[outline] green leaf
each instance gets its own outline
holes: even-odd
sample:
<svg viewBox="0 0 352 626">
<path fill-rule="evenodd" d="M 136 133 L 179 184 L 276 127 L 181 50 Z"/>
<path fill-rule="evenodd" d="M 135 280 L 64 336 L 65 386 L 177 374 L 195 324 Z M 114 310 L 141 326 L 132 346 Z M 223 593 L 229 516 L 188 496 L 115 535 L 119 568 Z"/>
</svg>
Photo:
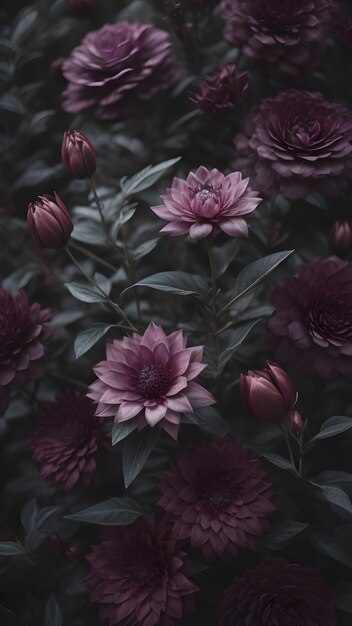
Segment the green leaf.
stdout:
<svg viewBox="0 0 352 626">
<path fill-rule="evenodd" d="M 204 278 L 200 276 L 179 271 L 171 271 L 169 272 L 162 272 L 154 274 L 145 278 L 124 290 L 122 294 L 126 293 L 130 289 L 137 286 L 146 287 L 171 294 L 185 296 L 183 295 L 205 296 L 208 291 L 208 285 Z"/>
<path fill-rule="evenodd" d="M 245 339 L 252 329 L 257 323 L 258 323 L 259 319 L 243 324 L 232 330 L 225 335 L 228 337 L 229 344 L 223 352 L 219 355 L 218 364 L 219 374 L 227 363 L 232 357 L 237 348 Z"/>
<path fill-rule="evenodd" d="M 219 277 L 223 275 L 226 271 L 231 263 L 235 258 L 239 252 L 240 246 L 236 239 L 231 239 L 220 247 L 213 247 L 212 252 L 213 257 L 214 269 L 216 276 Z"/>
<path fill-rule="evenodd" d="M 141 259 L 151 252 L 156 246 L 159 240 L 159 238 L 158 237 L 144 242 L 138 246 L 133 250 L 132 255 L 133 259 L 136 261 Z"/>
<path fill-rule="evenodd" d="M 130 498 L 124 497 L 115 497 L 117 498 L 112 498 L 73 514 L 65 516 L 67 519 L 100 525 L 121 526 L 130 524 L 143 514 L 143 512 L 138 506 L 135 501 Z"/>
<path fill-rule="evenodd" d="M 310 445 L 311 443 L 316 441 L 334 436 L 346 431 L 352 428 L 352 418 L 343 416 L 335 416 L 326 420 L 323 424 L 319 433 L 306 443 L 306 447 Z"/>
<path fill-rule="evenodd" d="M 137 420 L 132 419 L 125 422 L 118 423 L 114 423 L 112 427 L 111 438 L 112 436 L 112 445 L 115 445 L 124 439 L 130 434 L 137 428 L 138 424 Z"/>
<path fill-rule="evenodd" d="M 352 560 L 351 537 L 347 537 L 347 542 L 343 537 L 335 536 L 335 532 L 332 536 L 321 532 L 317 532 L 311 535 L 311 542 L 314 548 L 319 552 L 341 563 L 347 567 L 352 568 Z"/>
<path fill-rule="evenodd" d="M 99 226 L 95 221 L 91 220 L 79 220 L 74 226 L 73 231 L 71 235 L 72 239 L 86 244 L 90 244 L 102 246 L 107 246 L 106 241 L 104 236 Z"/>
<path fill-rule="evenodd" d="M 273 525 L 269 533 L 264 537 L 263 546 L 264 547 L 270 550 L 279 550 L 286 545 L 299 534 L 308 528 L 309 524 L 289 519 L 284 519 Z"/>
<path fill-rule="evenodd" d="M 315 490 L 317 497 L 329 503 L 338 515 L 338 509 L 341 509 L 346 512 L 350 515 L 352 515 L 352 504 L 350 499 L 347 494 L 342 488 L 335 486 L 329 486 L 315 483 L 314 486 L 319 488 Z"/>
<path fill-rule="evenodd" d="M 74 351 L 77 360 L 80 357 L 93 347 L 108 331 L 108 330 L 114 326 L 101 323 L 98 323 L 89 329 L 82 331 L 76 338 L 74 344 Z"/>
<path fill-rule="evenodd" d="M 33 499 L 26 503 L 26 504 L 22 510 L 21 515 L 21 522 L 26 532 L 28 533 L 36 528 L 36 523 L 38 511 L 36 501 L 37 500 Z"/>
<path fill-rule="evenodd" d="M 294 471 L 294 469 L 290 461 L 287 459 L 277 454 L 273 453 L 261 453 L 261 457 L 262 456 L 271 463 L 280 468 L 289 471 Z"/>
<path fill-rule="evenodd" d="M 50 595 L 48 599 L 47 604 L 45 609 L 44 622 L 45 626 L 62 626 L 63 622 L 63 619 L 61 611 L 54 596 Z"/>
<path fill-rule="evenodd" d="M 125 441 L 123 446 L 122 463 L 125 486 L 127 488 L 139 474 L 143 468 L 149 456 L 157 441 L 159 433 L 156 427 L 153 429 L 148 426 L 141 431 L 134 431 Z"/>
<path fill-rule="evenodd" d="M 240 271 L 235 282 L 233 290 L 233 295 L 227 304 L 223 307 L 223 311 L 232 305 L 235 301 L 257 285 L 269 275 L 273 270 L 293 253 L 293 250 L 289 250 L 273 254 L 257 260 L 251 263 Z"/>
<path fill-rule="evenodd" d="M 315 478 L 312 480 L 316 483 L 326 485 L 336 485 L 344 487 L 348 490 L 352 488 L 352 474 L 343 471 L 331 470 L 327 470 L 322 472 Z"/>
<path fill-rule="evenodd" d="M 220 435 L 229 432 L 229 426 L 214 407 L 210 406 L 194 410 L 192 413 L 185 413 L 183 421 L 186 423 L 191 423 L 208 432 L 214 435 Z"/>
<path fill-rule="evenodd" d="M 97 302 L 104 302 L 106 299 L 103 294 L 96 290 L 82 283 L 76 282 L 69 283 L 65 283 L 65 286 L 72 295 L 77 299 L 81 301 L 90 303 Z"/>
<path fill-rule="evenodd" d="M 148 166 L 129 179 L 123 178 L 120 182 L 121 188 L 123 193 L 126 197 L 143 191 L 149 188 L 162 177 L 164 173 L 179 161 L 182 157 L 177 157 L 160 163 L 154 166 Z"/>
<path fill-rule="evenodd" d="M 20 543 L 16 542 L 0 542 L 0 555 L 3 556 L 16 556 L 25 554 L 25 550 L 24 548 Z"/>
</svg>

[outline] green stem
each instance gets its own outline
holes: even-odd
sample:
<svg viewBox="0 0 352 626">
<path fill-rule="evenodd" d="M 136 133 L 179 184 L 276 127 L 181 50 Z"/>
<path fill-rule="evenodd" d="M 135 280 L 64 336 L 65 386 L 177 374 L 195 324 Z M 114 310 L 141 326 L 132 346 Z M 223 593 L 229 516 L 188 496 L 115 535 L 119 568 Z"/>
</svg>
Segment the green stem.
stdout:
<svg viewBox="0 0 352 626">
<path fill-rule="evenodd" d="M 210 271 L 211 271 L 212 291 L 212 307 L 215 314 L 216 312 L 216 302 L 217 290 L 216 275 L 214 265 L 214 261 L 213 257 L 212 248 L 207 238 L 206 239 L 206 244 L 209 261 Z"/>
<path fill-rule="evenodd" d="M 123 244 L 125 260 L 125 264 L 129 282 L 133 284 L 136 282 L 135 277 L 133 265 L 129 256 L 127 242 L 123 225 L 121 225 L 120 229 L 122 242 Z M 142 326 L 141 315 L 140 303 L 137 289 L 135 287 L 133 290 L 136 304 L 137 312 L 138 323 L 140 327 Z"/>
<path fill-rule="evenodd" d="M 297 477 L 301 478 L 301 473 L 300 468 L 298 471 L 297 467 L 292 448 L 289 436 L 287 429 L 283 424 L 281 427 L 284 435 L 284 437 L 289 455 L 290 461 Z"/>
<path fill-rule="evenodd" d="M 117 270 L 113 265 L 103 259 L 84 247 L 71 240 L 70 245 L 76 250 L 87 256 L 98 263 L 106 267 L 115 273 Z"/>
<path fill-rule="evenodd" d="M 91 192 L 92 192 L 95 202 L 99 212 L 102 227 L 105 237 L 107 241 L 116 251 L 121 258 L 123 256 L 119 247 L 113 239 L 110 233 L 109 228 L 104 216 L 102 206 L 99 199 L 94 182 L 93 178 L 88 179 Z"/>
</svg>

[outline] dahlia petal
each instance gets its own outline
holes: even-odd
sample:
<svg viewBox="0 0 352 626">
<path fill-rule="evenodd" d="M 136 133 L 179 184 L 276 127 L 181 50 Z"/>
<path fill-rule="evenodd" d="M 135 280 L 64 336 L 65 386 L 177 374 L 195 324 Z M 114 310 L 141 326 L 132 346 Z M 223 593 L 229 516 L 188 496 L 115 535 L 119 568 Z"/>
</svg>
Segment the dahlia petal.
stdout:
<svg viewBox="0 0 352 626">
<path fill-rule="evenodd" d="M 189 230 L 189 233 L 192 239 L 201 239 L 206 237 L 211 233 L 213 229 L 213 225 L 211 223 L 205 222 L 195 222 L 191 227 Z"/>
<path fill-rule="evenodd" d="M 168 406 L 159 404 L 154 407 L 146 407 L 144 411 L 145 413 L 145 418 L 148 423 L 149 424 L 153 427 L 154 426 L 164 418 L 167 412 L 167 407 Z"/>
<path fill-rule="evenodd" d="M 244 219 L 238 218 L 227 218 L 218 222 L 218 225 L 222 231 L 231 236 L 236 237 L 243 237 L 248 238 L 248 226 Z"/>
<path fill-rule="evenodd" d="M 141 402 L 125 402 L 120 405 L 116 414 L 115 421 L 118 423 L 126 421 L 136 416 L 142 409 Z"/>
<path fill-rule="evenodd" d="M 187 396 L 191 403 L 194 408 L 199 408 L 207 406 L 216 403 L 215 399 L 210 392 L 209 392 L 203 387 L 197 383 L 193 382 L 190 382 L 187 389 Z"/>
</svg>

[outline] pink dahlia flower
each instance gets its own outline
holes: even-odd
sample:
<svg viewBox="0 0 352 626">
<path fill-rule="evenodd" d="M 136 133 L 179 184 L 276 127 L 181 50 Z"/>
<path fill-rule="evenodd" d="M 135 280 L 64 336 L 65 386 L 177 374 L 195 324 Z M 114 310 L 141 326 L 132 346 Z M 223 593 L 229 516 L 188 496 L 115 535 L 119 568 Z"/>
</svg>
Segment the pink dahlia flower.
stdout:
<svg viewBox="0 0 352 626">
<path fill-rule="evenodd" d="M 174 178 L 171 188 L 167 190 L 167 195 L 162 196 L 165 205 L 152 207 L 153 211 L 161 218 L 170 222 L 159 232 L 173 236 L 190 235 L 192 239 L 201 239 L 211 235 L 215 235 L 221 231 L 231 236 L 238 237 L 248 237 L 248 226 L 243 216 L 252 213 L 261 201 L 256 191 L 252 191 L 248 186 L 249 178 L 243 179 L 241 172 L 234 172 L 226 176 L 216 169 L 209 170 L 202 165 L 195 173 L 189 173 L 186 179 Z"/>
<path fill-rule="evenodd" d="M 266 472 L 260 469 L 260 461 L 250 456 L 248 452 L 239 442 L 230 440 L 227 436 L 215 440 L 202 442 L 189 446 L 180 452 L 170 467 L 160 487 L 162 494 L 159 504 L 174 523 L 174 533 L 176 538 L 182 540 L 189 539 L 193 548 L 201 548 L 206 559 L 211 560 L 217 557 L 231 557 L 237 554 L 239 549 L 257 549 L 261 535 L 267 530 L 269 516 L 276 509 L 270 501 L 271 491 Z"/>
<path fill-rule="evenodd" d="M 42 358 L 44 354 L 44 345 L 53 332 L 53 328 L 48 325 L 51 315 L 50 309 L 41 309 L 38 303 L 30 304 L 26 293 L 22 290 L 14 294 L 0 287 L 0 416 L 6 411 L 10 395 L 11 387 L 22 387 L 30 381 L 41 378 L 43 374 Z"/>
<path fill-rule="evenodd" d="M 181 413 L 192 412 L 194 408 L 207 406 L 215 402 L 213 396 L 205 389 L 194 381 L 207 365 L 202 363 L 203 346 L 186 347 L 187 340 L 183 336 L 182 331 L 176 331 L 167 336 L 161 327 L 151 323 L 143 335 L 136 333 L 107 345 L 106 352 L 107 358 L 95 366 L 94 370 L 99 379 L 90 386 L 88 396 L 98 403 L 96 413 L 98 417 L 114 416 L 116 422 L 123 422 L 137 417 L 139 429 L 149 424 L 153 428 L 157 423 L 173 437 L 177 438 Z"/>
<path fill-rule="evenodd" d="M 280 558 L 264 561 L 258 566 L 251 570 L 247 570 L 240 578 L 235 578 L 232 584 L 225 590 L 223 599 L 218 608 L 219 626 L 256 626 L 260 624 L 264 626 L 336 626 L 337 620 L 335 605 L 335 594 L 323 581 L 318 570 L 304 567 Z"/>
<path fill-rule="evenodd" d="M 94 414 L 95 408 L 93 402 L 79 391 L 74 389 L 69 389 L 57 396 L 55 402 L 46 402 L 40 414 L 36 428 L 32 435 L 30 442 L 34 460 L 40 464 L 40 476 L 44 479 L 48 479 L 51 484 L 64 486 L 65 491 L 70 491 L 80 479 L 88 487 L 91 483 L 96 467 L 96 458 L 101 420 L 97 419 Z"/>
<path fill-rule="evenodd" d="M 107 24 L 95 31 L 89 32 L 72 52 L 70 57 L 63 63 L 63 74 L 69 83 L 63 94 L 63 109 L 70 113 L 75 113 L 91 107 L 97 119 L 112 119 L 131 115 L 138 101 L 148 100 L 157 93 L 170 87 L 175 80 L 174 59 L 169 34 L 148 24 L 140 24 L 124 21 L 114 24 Z"/>
<path fill-rule="evenodd" d="M 194 610 L 194 595 L 199 588 L 184 574 L 185 553 L 180 551 L 174 537 L 168 532 L 164 521 L 158 522 L 152 514 L 137 521 L 133 525 L 106 531 L 102 542 L 92 548 L 92 553 L 87 557 L 92 569 L 85 583 L 92 590 L 91 601 L 100 604 L 100 618 L 109 620 L 109 625 L 130 626 L 173 626 L 175 622 Z"/>
</svg>

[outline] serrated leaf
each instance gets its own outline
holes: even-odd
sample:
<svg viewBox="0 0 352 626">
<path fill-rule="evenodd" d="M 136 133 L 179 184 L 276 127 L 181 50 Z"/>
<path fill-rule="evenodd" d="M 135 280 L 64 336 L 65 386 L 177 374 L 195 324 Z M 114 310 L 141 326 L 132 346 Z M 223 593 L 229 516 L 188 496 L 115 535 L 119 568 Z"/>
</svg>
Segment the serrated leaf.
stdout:
<svg viewBox="0 0 352 626">
<path fill-rule="evenodd" d="M 61 611 L 54 596 L 50 595 L 47 602 L 45 610 L 44 621 L 45 626 L 62 626 L 63 622 L 63 619 Z"/>
<path fill-rule="evenodd" d="M 126 292 L 131 288 L 140 286 L 149 288 L 175 295 L 183 295 L 205 296 L 208 291 L 208 285 L 204 278 L 200 276 L 179 271 L 172 271 L 168 272 L 162 272 L 154 274 L 145 278 L 124 290 L 122 293 Z"/>
<path fill-rule="evenodd" d="M 16 556 L 25 554 L 25 550 L 23 546 L 20 544 L 16 542 L 0 542 L 0 555 L 3 556 Z"/>
<path fill-rule="evenodd" d="M 82 283 L 74 282 L 69 283 L 65 283 L 65 286 L 71 294 L 73 296 L 77 299 L 81 301 L 90 303 L 99 302 L 104 302 L 106 299 L 104 295 L 95 290 L 91 287 L 89 287 Z"/>
<path fill-rule="evenodd" d="M 93 347 L 108 331 L 114 325 L 108 325 L 101 323 L 97 323 L 91 328 L 81 332 L 76 338 L 74 344 L 74 351 L 77 360 L 79 358 Z"/>
<path fill-rule="evenodd" d="M 114 423 L 112 427 L 111 437 L 113 446 L 115 445 L 124 439 L 130 434 L 137 428 L 138 424 L 137 420 L 127 420 L 129 421 L 118 423 Z"/>
<path fill-rule="evenodd" d="M 121 184 L 121 188 L 125 197 L 138 193 L 147 189 L 160 179 L 164 173 L 179 161 L 182 157 L 177 157 L 160 163 L 154 166 L 150 165 L 129 179 L 121 179 L 120 184 Z"/>
<path fill-rule="evenodd" d="M 158 439 L 159 432 L 156 428 L 152 429 L 148 426 L 141 431 L 134 431 L 125 441 L 123 447 L 122 464 L 125 486 L 127 488 L 139 474 L 143 468 L 148 458 Z"/>
<path fill-rule="evenodd" d="M 309 524 L 293 520 L 285 519 L 275 524 L 271 527 L 270 533 L 265 535 L 262 546 L 270 550 L 279 550 L 286 545 L 299 534 L 308 528 Z"/>
<path fill-rule="evenodd" d="M 73 514 L 65 516 L 68 519 L 100 525 L 121 526 L 130 524 L 143 514 L 143 512 L 138 506 L 135 501 L 130 498 L 125 497 L 111 498 L 98 504 Z"/>
</svg>

